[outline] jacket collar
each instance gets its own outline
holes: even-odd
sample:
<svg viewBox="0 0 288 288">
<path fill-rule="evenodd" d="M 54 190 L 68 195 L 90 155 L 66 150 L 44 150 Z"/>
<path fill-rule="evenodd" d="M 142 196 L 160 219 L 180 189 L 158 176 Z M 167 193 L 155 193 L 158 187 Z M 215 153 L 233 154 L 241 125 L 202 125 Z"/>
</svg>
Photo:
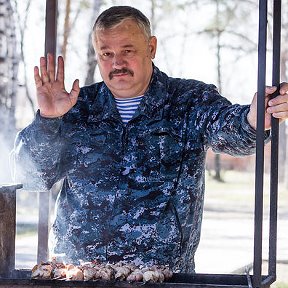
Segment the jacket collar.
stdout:
<svg viewBox="0 0 288 288">
<path fill-rule="evenodd" d="M 162 72 L 155 66 L 153 64 L 153 72 L 150 84 L 139 106 L 138 110 L 134 116 L 135 118 L 137 115 L 137 113 L 147 116 L 149 118 L 157 118 L 162 117 L 162 114 L 164 106 L 167 101 L 168 97 L 168 76 Z"/>
<path fill-rule="evenodd" d="M 167 101 L 168 97 L 168 76 L 162 72 L 153 64 L 153 72 L 149 86 L 143 97 L 135 114 L 133 118 L 143 115 L 149 118 L 157 119 L 161 119 L 164 106 Z M 104 82 L 101 81 L 98 93 L 92 108 L 92 112 L 93 116 L 91 115 L 94 119 L 97 118 L 106 119 L 113 118 L 118 121 L 122 121 L 113 96 L 109 89 Z"/>
</svg>

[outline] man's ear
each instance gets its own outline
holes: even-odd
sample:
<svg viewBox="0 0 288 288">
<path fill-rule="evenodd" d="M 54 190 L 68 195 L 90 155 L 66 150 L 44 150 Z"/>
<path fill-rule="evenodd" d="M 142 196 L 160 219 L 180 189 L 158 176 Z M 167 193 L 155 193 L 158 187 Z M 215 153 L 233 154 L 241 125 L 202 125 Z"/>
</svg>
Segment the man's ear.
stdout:
<svg viewBox="0 0 288 288">
<path fill-rule="evenodd" d="M 151 36 L 149 40 L 149 47 L 150 51 L 151 59 L 154 59 L 156 54 L 157 46 L 157 38 L 155 36 Z"/>
</svg>

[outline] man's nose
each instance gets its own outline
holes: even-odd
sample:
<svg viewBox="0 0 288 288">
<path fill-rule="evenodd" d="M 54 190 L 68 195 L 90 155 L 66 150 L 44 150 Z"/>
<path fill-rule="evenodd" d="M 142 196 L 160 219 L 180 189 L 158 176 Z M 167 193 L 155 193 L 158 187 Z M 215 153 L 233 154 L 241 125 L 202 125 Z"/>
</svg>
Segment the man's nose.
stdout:
<svg viewBox="0 0 288 288">
<path fill-rule="evenodd" d="M 116 68 L 120 66 L 124 66 L 122 65 L 125 64 L 125 62 L 124 57 L 120 54 L 114 54 L 113 60 L 112 64 L 114 68 Z"/>
</svg>

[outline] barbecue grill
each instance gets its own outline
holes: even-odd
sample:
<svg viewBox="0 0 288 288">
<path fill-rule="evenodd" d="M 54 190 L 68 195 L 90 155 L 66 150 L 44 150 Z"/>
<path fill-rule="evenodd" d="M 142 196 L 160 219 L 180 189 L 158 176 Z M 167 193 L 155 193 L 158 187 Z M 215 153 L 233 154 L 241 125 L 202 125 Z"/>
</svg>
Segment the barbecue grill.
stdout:
<svg viewBox="0 0 288 288">
<path fill-rule="evenodd" d="M 22 188 L 22 184 L 4 186 L 0 186 L 0 230 L 6 232 L 0 234 L 0 287 L 14 288 L 23 287 L 92 287 L 140 287 L 144 285 L 146 287 L 190 287 L 231 287 L 248 288 L 269 287 L 276 279 L 276 250 L 277 228 L 277 204 L 278 182 L 278 147 L 279 127 L 277 119 L 272 119 L 272 129 L 270 187 L 270 205 L 269 246 L 268 275 L 262 275 L 262 252 L 263 194 L 264 152 L 264 106 L 266 63 L 267 17 L 267 0 L 259 0 L 259 37 L 258 60 L 258 94 L 259 94 L 257 106 L 257 141 L 255 183 L 255 204 L 254 227 L 254 250 L 253 275 L 219 274 L 193 274 L 175 273 L 170 281 L 165 283 L 131 283 L 123 281 L 78 281 L 56 280 L 47 280 L 31 279 L 31 270 L 27 269 L 19 270 L 15 269 L 15 244 L 16 210 L 16 191 Z M 279 77 L 281 17 L 281 0 L 274 0 L 273 13 L 273 70 L 272 85 L 279 86 Z M 57 0 L 46 0 L 46 36 L 45 49 L 45 53 L 50 52 L 55 54 L 56 40 L 56 22 Z M 38 248 L 38 260 L 47 257 L 45 253 L 39 256 L 39 246 Z M 40 193 L 42 199 L 48 195 L 44 193 Z M 44 247 L 46 244 L 47 238 L 44 242 Z"/>
</svg>

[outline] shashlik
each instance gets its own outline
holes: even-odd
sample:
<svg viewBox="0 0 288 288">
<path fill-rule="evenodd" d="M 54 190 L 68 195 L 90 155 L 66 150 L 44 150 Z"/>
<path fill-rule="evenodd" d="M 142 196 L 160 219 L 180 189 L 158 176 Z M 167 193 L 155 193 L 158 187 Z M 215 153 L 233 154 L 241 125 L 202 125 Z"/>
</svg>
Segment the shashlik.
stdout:
<svg viewBox="0 0 288 288">
<path fill-rule="evenodd" d="M 86 281 L 93 280 L 104 280 L 109 281 L 113 280 L 133 282 L 162 282 L 167 281 L 172 278 L 173 273 L 167 266 L 161 265 L 157 265 L 149 267 L 139 267 L 133 264 L 129 264 L 120 262 L 116 263 L 106 263 L 106 264 L 95 261 L 82 263 L 81 265 L 76 266 L 72 264 L 66 264 L 56 261 L 56 258 L 51 259 L 53 260 L 38 264 L 33 267 L 31 277 L 35 279 L 52 279 L 75 280 L 82 280 Z"/>
</svg>

